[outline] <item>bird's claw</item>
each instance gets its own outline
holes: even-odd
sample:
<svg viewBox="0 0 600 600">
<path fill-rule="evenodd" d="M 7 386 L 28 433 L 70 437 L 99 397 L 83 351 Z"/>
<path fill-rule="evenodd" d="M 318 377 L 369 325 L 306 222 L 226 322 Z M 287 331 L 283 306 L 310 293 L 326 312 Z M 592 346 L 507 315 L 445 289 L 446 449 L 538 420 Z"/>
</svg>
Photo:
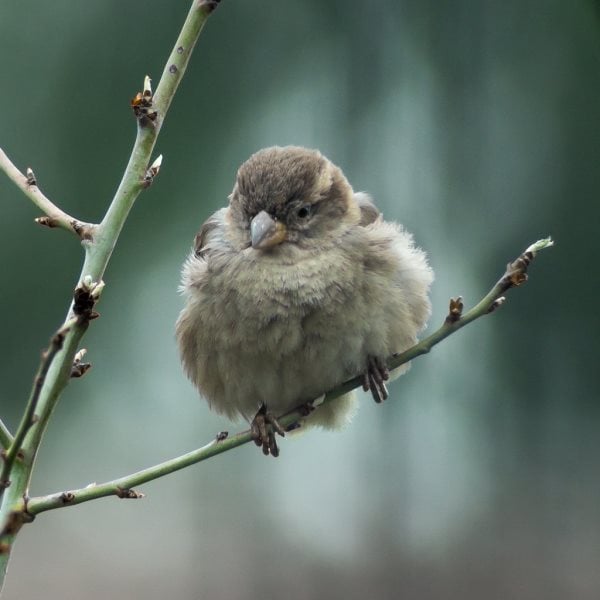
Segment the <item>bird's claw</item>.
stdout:
<svg viewBox="0 0 600 600">
<path fill-rule="evenodd" d="M 376 403 L 380 403 L 387 399 L 389 396 L 385 381 L 389 379 L 389 370 L 384 361 L 380 357 L 369 356 L 366 370 L 362 376 L 362 386 L 364 391 L 370 391 Z"/>
<path fill-rule="evenodd" d="M 310 401 L 296 408 L 296 410 L 301 414 L 302 419 L 295 421 L 291 423 L 285 427 L 285 431 L 288 432 L 294 431 L 302 427 L 302 423 L 304 418 L 308 417 L 316 408 Z"/>
<path fill-rule="evenodd" d="M 252 437 L 256 445 L 262 448 L 263 454 L 266 456 L 270 455 L 276 458 L 279 454 L 279 450 L 276 441 L 276 433 L 283 437 L 285 436 L 285 431 L 274 416 L 267 410 L 265 405 L 262 405 L 251 423 L 251 431 Z"/>
</svg>

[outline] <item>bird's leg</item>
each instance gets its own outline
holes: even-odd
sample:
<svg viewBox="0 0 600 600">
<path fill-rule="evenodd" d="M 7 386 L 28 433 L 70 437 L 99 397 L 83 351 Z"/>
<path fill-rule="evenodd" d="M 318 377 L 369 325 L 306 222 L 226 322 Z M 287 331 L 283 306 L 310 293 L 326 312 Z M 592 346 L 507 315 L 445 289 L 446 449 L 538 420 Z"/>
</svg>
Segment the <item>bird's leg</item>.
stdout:
<svg viewBox="0 0 600 600">
<path fill-rule="evenodd" d="M 389 379 L 389 371 L 383 359 L 379 357 L 369 356 L 367 362 L 367 367 L 362 376 L 362 386 L 364 391 L 370 391 L 376 403 L 380 403 L 388 398 L 389 396 L 385 381 Z"/>
<path fill-rule="evenodd" d="M 251 430 L 252 436 L 256 445 L 262 448 L 263 454 L 266 456 L 271 455 L 276 458 L 279 454 L 279 450 L 276 441 L 275 433 L 284 437 L 286 433 L 272 413 L 268 412 L 265 405 L 263 403 L 251 423 Z"/>
</svg>

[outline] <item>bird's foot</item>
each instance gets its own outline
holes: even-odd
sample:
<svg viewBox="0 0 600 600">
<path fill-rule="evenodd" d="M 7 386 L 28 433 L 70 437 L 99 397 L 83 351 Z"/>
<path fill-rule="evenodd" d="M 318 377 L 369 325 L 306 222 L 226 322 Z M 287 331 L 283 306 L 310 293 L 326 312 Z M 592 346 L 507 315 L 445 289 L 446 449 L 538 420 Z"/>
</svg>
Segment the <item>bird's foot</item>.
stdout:
<svg viewBox="0 0 600 600">
<path fill-rule="evenodd" d="M 389 370 L 386 365 L 384 360 L 378 357 L 369 356 L 366 369 L 362 376 L 362 386 L 364 391 L 370 391 L 376 403 L 380 403 L 388 398 L 389 396 L 385 381 L 389 379 Z"/>
<path fill-rule="evenodd" d="M 262 448 L 263 454 L 266 456 L 271 455 L 276 458 L 279 454 L 279 450 L 276 441 L 276 433 L 284 437 L 286 433 L 272 413 L 268 412 L 264 403 L 255 416 L 251 424 L 251 429 L 252 437 L 256 445 Z"/>
</svg>

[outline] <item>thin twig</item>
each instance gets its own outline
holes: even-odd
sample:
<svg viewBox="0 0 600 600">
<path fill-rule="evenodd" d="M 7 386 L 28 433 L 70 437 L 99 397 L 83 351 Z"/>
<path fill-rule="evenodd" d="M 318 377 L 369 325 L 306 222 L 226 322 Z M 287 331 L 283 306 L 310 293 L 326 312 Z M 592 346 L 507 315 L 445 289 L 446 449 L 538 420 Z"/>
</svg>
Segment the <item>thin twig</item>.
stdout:
<svg viewBox="0 0 600 600">
<path fill-rule="evenodd" d="M 42 354 L 40 365 L 37 372 L 25 411 L 12 441 L 6 452 L 0 476 L 0 500 L 4 491 L 10 484 L 10 473 L 14 463 L 22 449 L 23 442 L 29 430 L 37 421 L 36 411 L 41 392 L 51 365 L 55 357 L 62 348 L 65 336 L 70 329 L 76 322 L 76 317 L 61 327 L 53 336 L 48 347 Z"/>
<path fill-rule="evenodd" d="M 527 268 L 539 250 L 553 246 L 554 242 L 548 237 L 532 244 L 514 261 L 508 264 L 504 274 L 485 297 L 475 306 L 466 313 L 462 315 L 462 301 L 460 297 L 450 301 L 449 313 L 444 323 L 439 329 L 416 345 L 404 352 L 392 358 L 388 363 L 389 368 L 393 369 L 416 357 L 429 352 L 432 347 L 453 333 L 481 316 L 492 313 L 506 301 L 503 296 L 511 287 L 516 287 L 527 281 Z"/>
<path fill-rule="evenodd" d="M 35 219 L 37 223 L 49 227 L 58 227 L 73 233 L 83 240 L 88 240 L 92 238 L 94 226 L 93 224 L 83 222 L 73 217 L 60 209 L 49 199 L 44 195 L 38 186 L 35 177 L 29 168 L 27 177 L 12 163 L 4 151 L 0 147 L 0 167 L 25 195 L 27 195 L 32 201 L 45 215 L 44 217 L 39 217 Z"/>
<path fill-rule="evenodd" d="M 5 449 L 9 448 L 13 440 L 13 437 L 9 430 L 0 418 L 0 446 Z"/>
<path fill-rule="evenodd" d="M 101 484 L 91 484 L 84 488 L 56 493 L 29 499 L 26 510 L 32 516 L 45 511 L 75 505 L 103 497 L 112 496 L 123 498 L 139 498 L 144 496 L 133 490 L 134 487 L 164 476 L 245 444 L 253 439 L 250 429 L 229 437 L 221 433 L 212 441 L 201 448 L 130 475 Z M 509 264 L 505 273 L 491 290 L 474 308 L 462 316 L 462 301 L 458 299 L 451 299 L 449 315 L 442 326 L 432 334 L 408 350 L 389 359 L 388 366 L 394 369 L 418 356 L 428 353 L 431 348 L 459 329 L 478 318 L 490 313 L 503 302 L 502 294 L 512 287 L 519 285 L 525 281 L 527 268 L 538 251 L 554 244 L 549 237 L 530 246 L 513 262 Z M 362 385 L 362 377 L 357 377 L 348 381 L 327 393 L 322 403 L 326 403 Z M 299 408 L 286 414 L 277 420 L 284 428 L 300 421 L 306 414 L 305 409 Z"/>
</svg>

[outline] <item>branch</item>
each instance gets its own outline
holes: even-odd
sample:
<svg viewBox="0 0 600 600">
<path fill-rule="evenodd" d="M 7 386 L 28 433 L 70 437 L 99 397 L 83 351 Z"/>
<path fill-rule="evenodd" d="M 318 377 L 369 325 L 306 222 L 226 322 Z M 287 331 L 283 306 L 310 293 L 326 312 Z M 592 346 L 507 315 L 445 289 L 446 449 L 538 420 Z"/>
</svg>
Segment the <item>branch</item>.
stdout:
<svg viewBox="0 0 600 600">
<path fill-rule="evenodd" d="M 527 270 L 531 262 L 540 250 L 553 246 L 555 242 L 549 237 L 531 244 L 516 260 L 508 264 L 505 273 L 483 299 L 475 306 L 463 315 L 462 297 L 450 300 L 449 313 L 444 323 L 439 329 L 416 345 L 391 359 L 387 365 L 392 369 L 416 357 L 429 352 L 432 347 L 456 331 L 480 317 L 493 312 L 505 302 L 504 294 L 511 288 L 519 286 L 527 281 Z"/>
<path fill-rule="evenodd" d="M 74 505 L 104 497 L 111 496 L 135 499 L 144 497 L 134 487 L 164 476 L 192 465 L 247 443 L 253 439 L 250 429 L 230 437 L 225 432 L 219 433 L 214 440 L 201 448 L 130 475 L 101 484 L 91 484 L 84 488 L 32 498 L 27 502 L 27 511 L 32 517 L 45 511 Z M 492 312 L 504 302 L 503 294 L 512 287 L 519 286 L 527 280 L 527 268 L 539 250 L 552 246 L 553 242 L 549 237 L 531 245 L 514 261 L 508 264 L 506 271 L 486 296 L 474 307 L 463 315 L 462 310 L 463 306 L 460 298 L 451 300 L 449 314 L 441 327 L 419 343 L 402 353 L 391 357 L 388 361 L 389 368 L 394 369 L 418 356 L 428 353 L 431 348 L 456 331 L 478 318 Z M 362 377 L 356 377 L 344 383 L 325 395 L 322 405 L 362 385 Z M 277 420 L 284 428 L 296 423 L 306 416 L 306 408 L 297 408 Z"/>
<path fill-rule="evenodd" d="M 41 377 L 37 379 L 18 433 L 9 447 L 0 478 L 7 483 L 10 478 L 10 487 L 6 488 L 0 506 L 0 590 L 3 582 L 13 542 L 22 524 L 31 519 L 31 515 L 27 510 L 27 493 L 35 460 L 42 438 L 55 407 L 70 378 L 78 345 L 86 330 L 89 320 L 98 315 L 92 309 L 103 287 L 102 278 L 126 219 L 139 193 L 151 184 L 160 167 L 160 159 L 150 165 L 151 154 L 167 111 L 191 56 L 192 50 L 207 19 L 218 4 L 218 0 L 193 0 L 177 41 L 166 65 L 154 99 L 149 88 L 131 103 L 138 118 L 136 139 L 126 168 L 118 188 L 100 225 L 82 224 L 59 209 L 39 191 L 32 171 L 25 178 L 4 154 L 0 151 L 0 168 L 47 214 L 39 222 L 73 231 L 84 240 L 85 258 L 78 284 L 63 327 L 62 347 L 51 351 L 51 358 L 41 361 Z M 151 105 L 151 111 L 144 112 L 147 105 Z M 77 225 L 83 225 L 83 230 L 78 231 Z"/>
<path fill-rule="evenodd" d="M 58 227 L 73 233 L 83 240 L 88 240 L 92 238 L 93 231 L 95 226 L 89 223 L 82 222 L 63 211 L 44 195 L 37 185 L 37 181 L 33 172 L 29 167 L 27 170 L 27 175 L 24 175 L 12 162 L 0 147 L 0 167 L 25 195 L 29 197 L 32 201 L 46 216 L 34 219 L 37 223 L 51 228 Z"/>
<path fill-rule="evenodd" d="M 13 440 L 13 437 L 9 430 L 0 418 L 0 446 L 5 449 L 5 450 L 9 448 Z"/>
<path fill-rule="evenodd" d="M 20 423 L 11 444 L 7 448 L 2 468 L 0 472 L 0 500 L 5 489 L 10 486 L 10 474 L 14 463 L 22 450 L 22 446 L 26 436 L 29 431 L 37 421 L 36 411 L 41 392 L 51 365 L 55 357 L 62 348 L 66 334 L 76 322 L 76 317 L 61 327 L 53 336 L 48 347 L 43 353 L 26 408 Z"/>
<path fill-rule="evenodd" d="M 139 93 L 131 102 L 134 112 L 138 118 L 138 131 L 130 159 L 115 195 L 96 233 L 97 243 L 90 249 L 81 275 L 90 275 L 94 281 L 100 281 L 124 223 L 139 193 L 149 185 L 158 171 L 156 162 L 148 167 L 158 134 L 163 124 L 166 114 L 190 59 L 192 51 L 208 18 L 221 0 L 193 0 L 189 11 L 178 38 L 166 63 L 156 91 L 153 97 L 150 87 L 150 80 L 146 77 L 143 93 Z"/>
<path fill-rule="evenodd" d="M 74 301 L 66 321 L 78 313 L 77 301 L 90 301 L 89 312 L 97 299 L 103 286 L 101 280 L 131 207 L 141 191 L 148 185 L 148 171 L 152 176 L 153 165 L 148 169 L 151 154 L 162 122 L 180 78 L 175 81 L 163 81 L 174 77 L 166 66 L 157 90 L 163 90 L 160 102 L 153 102 L 159 118 L 155 122 L 138 119 L 137 135 L 131 155 L 120 184 L 103 220 L 96 228 L 94 238 L 90 243 L 85 245 L 86 255 Z M 65 335 L 63 351 L 47 373 L 46 384 L 40 394 L 38 404 L 39 421 L 26 439 L 26 451 L 34 458 L 51 414 L 69 378 L 75 353 L 87 326 L 87 321 L 94 316 L 89 314 L 87 319 L 80 319 Z M 190 57 L 191 50 L 212 8 L 212 3 L 207 0 L 195 0 L 183 25 L 182 30 L 168 63 L 177 64 L 179 71 L 184 72 Z M 182 39 L 189 45 L 185 53 L 176 53 Z M 174 54 L 178 58 L 172 60 Z"/>
</svg>

